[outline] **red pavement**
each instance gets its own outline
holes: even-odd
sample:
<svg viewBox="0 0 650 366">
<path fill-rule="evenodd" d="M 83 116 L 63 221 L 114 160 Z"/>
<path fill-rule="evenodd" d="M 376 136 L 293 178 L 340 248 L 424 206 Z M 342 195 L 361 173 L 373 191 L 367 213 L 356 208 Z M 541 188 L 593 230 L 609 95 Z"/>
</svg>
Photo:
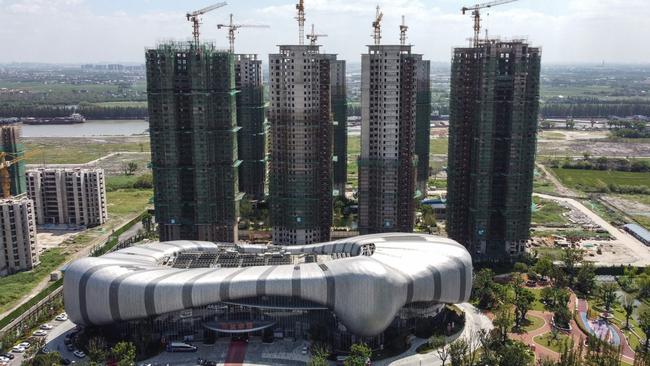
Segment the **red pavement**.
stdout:
<svg viewBox="0 0 650 366">
<path fill-rule="evenodd" d="M 243 341 L 232 341 L 230 344 L 224 366 L 238 366 L 242 365 L 245 359 L 247 344 L 247 342 Z"/>
</svg>

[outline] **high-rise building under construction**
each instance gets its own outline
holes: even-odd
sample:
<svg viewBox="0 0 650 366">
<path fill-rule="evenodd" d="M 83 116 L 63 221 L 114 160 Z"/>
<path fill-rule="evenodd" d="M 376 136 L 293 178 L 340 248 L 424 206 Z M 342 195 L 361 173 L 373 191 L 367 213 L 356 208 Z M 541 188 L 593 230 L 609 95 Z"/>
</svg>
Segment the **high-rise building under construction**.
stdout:
<svg viewBox="0 0 650 366">
<path fill-rule="evenodd" d="M 346 76 L 346 60 L 337 60 L 337 55 L 333 54 L 326 54 L 325 56 L 330 62 L 331 103 L 331 107 L 333 122 L 333 187 L 335 195 L 345 196 L 345 188 L 347 181 L 347 99 Z"/>
<path fill-rule="evenodd" d="M 416 184 L 417 189 L 422 196 L 426 196 L 427 187 L 427 183 L 429 175 L 430 153 L 430 141 L 431 103 L 430 60 L 419 60 L 416 65 L 416 115 L 415 154 L 417 155 Z"/>
<path fill-rule="evenodd" d="M 245 194 L 248 199 L 259 201 L 264 199 L 265 195 L 266 171 L 266 163 L 267 125 L 265 119 L 264 89 L 262 81 L 262 61 L 254 54 L 236 54 L 236 87 L 238 91 L 236 99 L 237 103 L 237 123 L 240 129 L 238 133 L 238 157 L 242 162 L 239 168 L 239 191 Z"/>
<path fill-rule="evenodd" d="M 329 240 L 332 217 L 332 127 L 330 94 L 331 60 L 319 52 L 319 45 L 281 45 L 278 53 L 269 55 L 269 74 L 270 94 L 269 117 L 271 138 L 269 149 L 269 195 L 273 243 L 286 245 L 311 243 Z"/>
<path fill-rule="evenodd" d="M 362 234 L 390 231 L 409 232 L 413 230 L 415 215 L 415 186 L 417 158 L 415 154 L 417 65 L 421 60 L 421 55 L 411 54 L 411 45 L 370 45 L 368 54 L 362 55 L 362 105 L 361 154 L 358 162 L 359 170 L 359 229 Z"/>
<path fill-rule="evenodd" d="M 149 111 L 155 210 L 161 241 L 184 239 L 233 242 L 237 240 L 237 222 L 240 195 L 238 191 L 237 122 L 236 117 L 235 56 L 229 52 L 216 50 L 212 44 L 204 44 L 197 46 L 193 43 L 165 43 L 146 51 L 148 105 Z"/>
<path fill-rule="evenodd" d="M 4 177 L 0 176 L 0 184 L 4 184 L 3 179 L 9 179 L 10 196 L 2 198 L 8 198 L 12 196 L 18 196 L 26 193 L 27 188 L 26 183 L 24 155 L 25 157 L 24 146 L 21 141 L 21 124 L 11 122 L 0 125 L 0 151 L 5 153 L 4 160 L 13 163 L 7 168 L 8 176 Z M 0 190 L 0 194 L 2 197 L 5 193 Z"/>
<path fill-rule="evenodd" d="M 540 50 L 530 46 L 523 41 L 508 41 L 489 40 L 480 42 L 476 47 L 454 49 L 451 73 L 447 215 L 447 230 L 450 237 L 468 247 L 477 260 L 493 260 L 521 253 L 529 236 L 531 198 L 535 155 L 540 73 Z"/>
</svg>

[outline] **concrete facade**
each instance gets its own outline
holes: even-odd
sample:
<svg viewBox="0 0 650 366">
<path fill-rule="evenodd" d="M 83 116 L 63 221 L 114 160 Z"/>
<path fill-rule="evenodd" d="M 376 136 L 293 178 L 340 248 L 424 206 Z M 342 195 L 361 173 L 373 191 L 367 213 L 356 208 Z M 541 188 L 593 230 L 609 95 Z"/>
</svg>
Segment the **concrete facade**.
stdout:
<svg viewBox="0 0 650 366">
<path fill-rule="evenodd" d="M 332 217 L 332 129 L 330 93 L 330 60 L 319 52 L 319 46 L 305 45 L 281 45 L 278 54 L 269 54 L 270 95 L 269 118 L 271 133 L 269 171 L 270 208 L 273 242 L 281 245 L 306 244 L 329 240 Z"/>
<path fill-rule="evenodd" d="M 22 198 L 18 198 L 0 199 L 0 276 L 5 276 L 20 271 L 33 269 L 39 263 L 39 254 L 36 233 L 36 226 L 34 214 L 33 201 L 23 196 Z"/>
<path fill-rule="evenodd" d="M 393 231 L 412 232 L 415 220 L 415 186 L 417 158 L 415 154 L 416 108 L 416 66 L 421 60 L 421 55 L 411 54 L 411 46 L 399 45 L 374 45 L 369 47 L 369 53 L 362 55 L 362 92 L 361 154 L 359 160 L 359 228 L 361 234 Z"/>
<path fill-rule="evenodd" d="M 8 123 L 0 125 L 0 151 L 6 153 L 5 160 L 7 161 L 11 161 L 15 159 L 24 157 L 24 146 L 21 141 L 21 125 L 16 123 Z M 10 192 L 12 197 L 18 196 L 23 194 L 26 192 L 25 169 L 25 161 L 21 159 L 18 162 L 14 163 L 8 168 L 10 184 Z M 0 197 L 4 194 L 0 189 Z M 0 175 L 0 184 L 2 184 L 2 178 Z M 10 197 L 2 197 L 6 198 Z"/>
<path fill-rule="evenodd" d="M 467 247 L 476 260 L 497 260 L 522 253 L 529 235 L 538 113 L 541 50 L 521 41 L 509 41 L 489 40 L 471 48 L 456 48 L 453 55 L 451 76 L 448 179 L 447 212 L 448 219 L 447 228 L 449 236 Z"/>
<path fill-rule="evenodd" d="M 26 173 L 28 186 L 28 197 L 34 201 L 34 211 L 38 225 L 51 224 L 63 224 L 87 227 L 92 227 L 104 224 L 108 218 L 105 183 L 104 169 L 79 169 L 41 169 L 31 170 Z"/>
</svg>

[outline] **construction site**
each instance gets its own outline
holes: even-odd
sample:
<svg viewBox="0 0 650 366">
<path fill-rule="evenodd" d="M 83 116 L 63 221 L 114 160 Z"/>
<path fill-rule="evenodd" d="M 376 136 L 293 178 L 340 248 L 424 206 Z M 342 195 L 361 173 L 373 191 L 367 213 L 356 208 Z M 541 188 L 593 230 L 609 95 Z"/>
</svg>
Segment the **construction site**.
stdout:
<svg viewBox="0 0 650 366">
<path fill-rule="evenodd" d="M 397 45 L 381 45 L 381 22 L 383 15 L 378 7 L 374 23 L 374 45 L 368 46 L 368 53 L 362 55 L 362 107 L 361 152 L 359 160 L 359 229 L 362 234 L 382 232 L 412 232 L 415 221 L 415 212 L 416 198 L 415 192 L 417 159 L 416 152 L 416 129 L 417 73 L 418 65 L 425 69 L 421 55 L 412 54 L 410 45 L 406 45 L 406 27 L 401 28 L 401 43 Z"/>
<path fill-rule="evenodd" d="M 240 198 L 238 187 L 237 126 L 236 109 L 235 58 L 232 53 L 216 49 L 213 44 L 198 44 L 198 32 L 195 43 L 164 43 L 146 51 L 147 86 L 150 121 L 150 135 L 152 151 L 152 167 L 154 180 L 156 215 L 161 240 L 188 239 L 233 242 L 237 241 L 238 202 Z"/>
</svg>

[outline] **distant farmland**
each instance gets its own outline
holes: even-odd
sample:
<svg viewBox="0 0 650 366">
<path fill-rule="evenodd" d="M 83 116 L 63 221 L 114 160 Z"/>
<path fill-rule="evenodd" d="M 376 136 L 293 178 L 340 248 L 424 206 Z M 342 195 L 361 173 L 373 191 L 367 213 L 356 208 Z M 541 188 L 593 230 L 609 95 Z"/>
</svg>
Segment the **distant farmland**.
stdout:
<svg viewBox="0 0 650 366">
<path fill-rule="evenodd" d="M 595 187 L 603 183 L 607 185 L 612 184 L 634 186 L 643 186 L 650 187 L 650 173 L 646 172 L 633 172 L 611 171 L 589 170 L 572 169 L 552 168 L 554 174 L 561 180 L 563 184 L 569 187 L 579 189 L 586 191 L 596 191 Z"/>
</svg>

